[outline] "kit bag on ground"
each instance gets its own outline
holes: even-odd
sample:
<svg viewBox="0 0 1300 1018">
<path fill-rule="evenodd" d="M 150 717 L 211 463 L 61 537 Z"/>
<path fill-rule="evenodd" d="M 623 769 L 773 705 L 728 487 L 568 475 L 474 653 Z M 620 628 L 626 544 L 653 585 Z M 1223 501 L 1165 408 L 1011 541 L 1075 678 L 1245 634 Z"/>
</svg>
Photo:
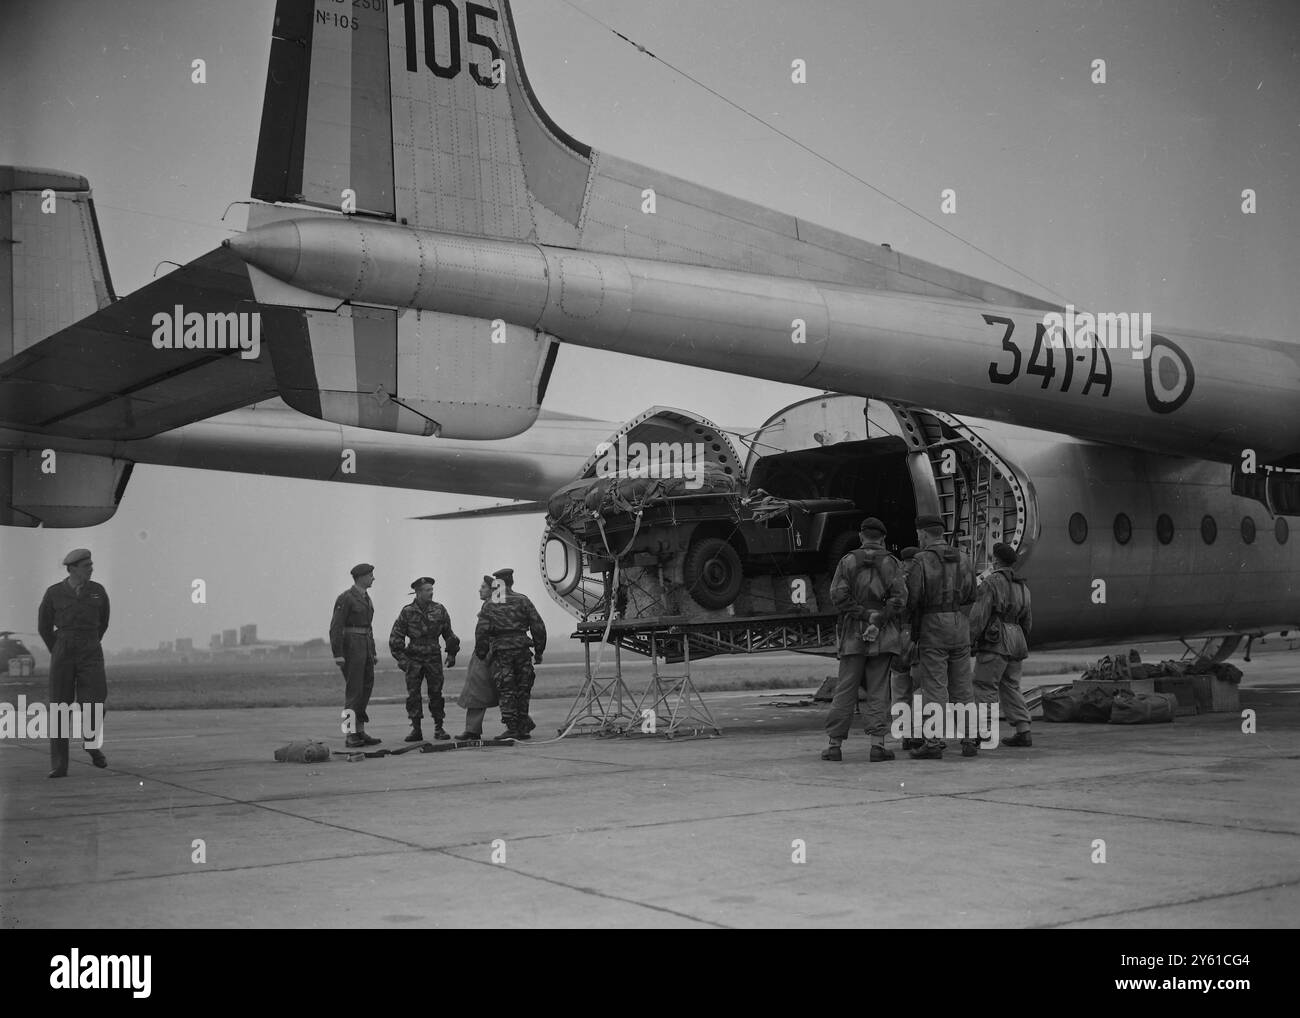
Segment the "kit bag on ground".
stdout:
<svg viewBox="0 0 1300 1018">
<path fill-rule="evenodd" d="M 1043 719 L 1048 722 L 1072 722 L 1077 720 L 1082 697 L 1071 687 L 1064 688 L 1045 692 L 1042 697 Z"/>
<path fill-rule="evenodd" d="M 1089 723 L 1105 723 L 1110 720 L 1115 693 L 1098 687 L 1094 687 L 1089 689 L 1084 693 L 1079 707 L 1077 721 Z"/>
<path fill-rule="evenodd" d="M 330 758 L 330 750 L 327 744 L 319 741 L 292 742 L 273 751 L 275 760 L 281 762 L 289 762 L 312 763 L 325 761 Z"/>
<path fill-rule="evenodd" d="M 1119 724 L 1143 724 L 1173 722 L 1176 710 L 1176 699 L 1172 694 L 1156 693 L 1136 693 L 1121 690 L 1114 696 L 1110 713 L 1110 723 Z"/>
</svg>

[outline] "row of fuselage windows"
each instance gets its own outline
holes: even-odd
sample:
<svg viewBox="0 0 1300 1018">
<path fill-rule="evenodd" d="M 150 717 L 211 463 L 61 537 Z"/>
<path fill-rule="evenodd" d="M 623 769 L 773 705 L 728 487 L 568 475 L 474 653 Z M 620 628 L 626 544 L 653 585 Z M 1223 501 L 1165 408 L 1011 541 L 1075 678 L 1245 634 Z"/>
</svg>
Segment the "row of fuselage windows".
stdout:
<svg viewBox="0 0 1300 1018">
<path fill-rule="evenodd" d="M 1133 536 L 1132 522 L 1128 514 L 1120 513 L 1115 518 L 1112 525 L 1114 540 L 1121 545 L 1129 544 Z M 1089 529 L 1086 517 L 1081 513 L 1075 512 L 1070 518 L 1068 524 L 1069 536 L 1074 543 L 1082 544 L 1087 540 Z M 1175 535 L 1175 523 L 1168 514 L 1161 514 L 1157 517 L 1155 530 L 1157 539 L 1163 545 L 1170 545 Z M 1200 535 L 1206 545 L 1213 545 L 1219 537 L 1219 527 L 1213 516 L 1204 515 L 1200 523 Z M 1255 543 L 1257 536 L 1257 527 L 1252 517 L 1246 516 L 1241 519 L 1239 530 L 1242 542 L 1248 545 Z M 1289 526 L 1285 518 L 1277 517 L 1273 525 L 1273 535 L 1280 546 L 1286 544 L 1289 538 Z"/>
</svg>

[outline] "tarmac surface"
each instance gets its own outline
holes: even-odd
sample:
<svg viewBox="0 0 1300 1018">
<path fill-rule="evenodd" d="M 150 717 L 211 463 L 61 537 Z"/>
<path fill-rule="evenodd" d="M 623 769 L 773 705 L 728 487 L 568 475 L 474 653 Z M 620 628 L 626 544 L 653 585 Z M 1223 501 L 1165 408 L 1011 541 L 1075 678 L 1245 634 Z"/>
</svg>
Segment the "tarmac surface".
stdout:
<svg viewBox="0 0 1300 1018">
<path fill-rule="evenodd" d="M 108 713 L 105 770 L 96 770 L 75 743 L 68 778 L 48 780 L 48 746 L 38 740 L 0 740 L 0 928 L 418 927 L 1029 927 L 1214 928 L 1300 927 L 1300 663 L 1292 653 L 1256 659 L 1241 689 L 1242 707 L 1256 711 L 1257 734 L 1244 734 L 1241 714 L 1203 714 L 1156 726 L 1035 724 L 1033 749 L 1001 747 L 964 760 L 954 744 L 942 761 L 866 762 L 868 743 L 856 721 L 841 764 L 822 762 L 824 706 L 782 706 L 771 692 L 714 693 L 707 696 L 723 737 L 577 736 L 546 742 L 569 712 L 571 700 L 534 700 L 535 738 L 530 744 L 316 764 L 275 763 L 272 750 L 290 740 L 320 737 L 342 748 L 331 714 L 318 709 L 169 710 Z M 384 705 L 369 726 L 388 748 L 398 747 L 408 728 L 399 706 Z M 456 732 L 462 711 L 452 707 L 448 728 Z"/>
</svg>

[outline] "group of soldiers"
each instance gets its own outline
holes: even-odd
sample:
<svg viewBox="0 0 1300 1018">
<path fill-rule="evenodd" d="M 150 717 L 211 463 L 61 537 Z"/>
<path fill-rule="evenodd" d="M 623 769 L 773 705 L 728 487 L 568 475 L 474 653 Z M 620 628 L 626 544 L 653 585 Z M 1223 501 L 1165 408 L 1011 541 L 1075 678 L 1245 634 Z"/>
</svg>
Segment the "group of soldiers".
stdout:
<svg viewBox="0 0 1300 1018">
<path fill-rule="evenodd" d="M 541 662 L 547 639 L 546 626 L 529 598 L 514 590 L 514 570 L 506 568 L 484 577 L 478 593 L 483 603 L 476 621 L 474 655 L 486 670 L 486 682 L 477 677 L 483 674 L 472 665 L 460 703 L 467 709 L 466 728 L 455 739 L 481 739 L 485 708 L 499 703 L 505 731 L 495 738 L 526 740 L 536 726 L 529 714 L 531 691 L 535 680 L 534 663 Z M 434 578 L 425 575 L 410 583 L 415 598 L 401 609 L 389 635 L 389 651 L 404 673 L 407 691 L 406 710 L 412 728 L 405 741 L 422 742 L 422 698 L 425 688 L 436 741 L 453 738 L 445 731 L 444 660 L 447 668 L 454 667 L 461 645 L 445 606 L 433 600 Z M 349 748 L 377 745 L 381 740 L 366 733 L 367 708 L 373 687 L 376 650 L 372 626 L 374 608 L 367 591 L 374 581 L 374 566 L 364 562 L 352 568 L 353 585 L 337 597 L 329 631 L 332 652 L 345 677 L 345 709 L 353 723 L 345 742 Z"/>
<path fill-rule="evenodd" d="M 907 703 L 918 691 L 926 709 L 949 702 L 997 704 L 1017 733 L 1002 744 L 1030 747 L 1030 717 L 1018 684 L 1031 626 L 1031 601 L 1027 584 L 1015 574 L 1016 552 L 1004 543 L 993 546 L 996 567 L 978 588 L 970 558 L 946 543 L 942 518 L 927 514 L 916 519 L 919 546 L 903 549 L 901 562 L 885 548 L 885 524 L 870 516 L 860 526 L 861 547 L 839 560 L 829 592 L 840 617 L 838 632 L 839 676 L 826 724 L 829 743 L 821 758 L 839 762 L 862 686 L 866 688 L 865 720 L 872 762 L 895 759 L 885 744 L 891 701 Z M 484 665 L 472 668 L 460 701 L 467 711 L 466 728 L 456 739 L 480 739 L 485 709 L 499 702 L 504 731 L 498 738 L 526 740 L 536 726 L 529 713 L 535 663 L 541 662 L 547 639 L 546 626 L 529 598 L 513 589 L 514 571 L 506 567 L 482 579 L 473 655 Z M 63 559 L 69 576 L 47 589 L 39 611 L 39 631 L 51 654 L 50 701 L 102 706 L 107 694 L 101 640 L 110 620 L 106 589 L 90 579 L 94 564 L 89 549 L 76 549 Z M 445 606 L 433 600 L 434 578 L 425 575 L 410 583 L 415 598 L 401 609 L 389 635 L 389 650 L 406 676 L 409 742 L 422 741 L 422 695 L 425 687 L 436 740 L 446 740 L 443 666 L 454 667 L 461 646 Z M 365 732 L 376 658 L 370 589 L 375 566 L 364 562 L 351 569 L 354 584 L 337 597 L 330 626 L 330 648 L 345 677 L 345 706 L 353 723 L 347 747 L 366 747 L 382 741 Z M 940 738 L 904 738 L 902 747 L 918 759 L 941 759 L 946 745 Z M 69 740 L 51 740 L 52 778 L 68 773 Z M 979 738 L 962 738 L 962 756 L 978 755 Z M 107 767 L 103 752 L 86 746 L 95 766 Z"/>
<path fill-rule="evenodd" d="M 860 523 L 861 547 L 839 560 L 830 588 L 831 603 L 840 614 L 838 630 L 839 675 L 825 727 L 830 742 L 821 759 L 839 762 L 862 686 L 866 688 L 865 729 L 871 743 L 871 762 L 891 761 L 896 755 L 885 746 L 891 702 L 909 704 L 919 692 L 924 711 L 943 711 L 951 698 L 954 703 L 1000 704 L 1002 716 L 1014 726 L 1016 734 L 1001 744 L 1022 747 L 1031 746 L 1030 717 L 1018 683 L 1032 621 L 1029 587 L 1014 571 L 1018 555 L 1008 544 L 998 543 L 992 549 L 997 568 L 977 588 L 975 571 L 969 557 L 946 542 L 942 517 L 924 514 L 915 520 L 919 546 L 903 549 L 901 562 L 885 548 L 886 525 L 872 516 Z M 917 759 L 941 759 L 947 744 L 940 738 L 903 738 L 901 747 Z M 962 756 L 978 756 L 979 734 L 968 732 L 961 740 Z"/>
</svg>

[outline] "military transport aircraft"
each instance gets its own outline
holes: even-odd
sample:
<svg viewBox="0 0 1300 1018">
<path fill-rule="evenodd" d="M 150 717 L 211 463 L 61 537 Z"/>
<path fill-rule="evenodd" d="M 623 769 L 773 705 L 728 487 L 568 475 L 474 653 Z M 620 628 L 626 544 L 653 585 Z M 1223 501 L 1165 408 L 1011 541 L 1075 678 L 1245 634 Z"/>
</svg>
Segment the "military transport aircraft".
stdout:
<svg viewBox="0 0 1300 1018">
<path fill-rule="evenodd" d="M 1300 345 L 1172 330 L 1104 331 L 1102 320 L 625 161 L 576 141 L 548 116 L 529 83 L 507 0 L 278 0 L 247 232 L 121 300 L 113 294 L 88 181 L 64 171 L 0 167 L 0 524 L 80 528 L 112 517 L 137 462 L 332 480 L 355 454 L 355 482 L 520 499 L 509 511 L 535 511 L 577 478 L 597 478 L 605 443 L 698 443 L 714 476 L 727 475 L 751 525 L 757 498 L 794 505 L 784 519 L 871 512 L 904 533 L 914 512 L 941 512 L 951 534 L 983 564 L 995 540 L 1016 545 L 1035 589 L 1036 646 L 1201 637 L 1228 653 L 1242 636 L 1300 626 L 1299 548 L 1288 533 L 1300 501 Z M 828 390 L 778 413 L 738 448 L 721 428 L 688 411 L 655 407 L 624 425 L 546 411 L 542 405 L 562 342 Z M 591 560 L 552 513 L 542 558 L 550 592 L 577 615 L 591 611 L 591 579 L 608 564 Z M 734 576 L 695 556 L 714 605 L 732 593 Z M 744 533 L 704 530 L 701 538 L 745 561 Z"/>
</svg>

